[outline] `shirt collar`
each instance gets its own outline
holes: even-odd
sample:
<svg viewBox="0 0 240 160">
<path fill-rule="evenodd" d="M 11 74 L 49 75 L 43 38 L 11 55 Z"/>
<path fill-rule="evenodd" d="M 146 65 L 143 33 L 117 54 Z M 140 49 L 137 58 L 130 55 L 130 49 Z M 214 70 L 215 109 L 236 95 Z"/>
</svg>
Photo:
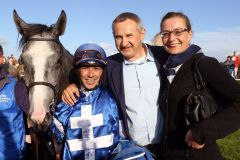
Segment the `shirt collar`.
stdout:
<svg viewBox="0 0 240 160">
<path fill-rule="evenodd" d="M 146 44 L 144 42 L 143 45 L 146 49 L 146 55 L 143 57 L 142 57 L 139 59 L 135 61 L 126 61 L 128 60 L 124 59 L 124 64 L 126 65 L 141 64 L 145 63 L 146 61 L 150 61 L 154 62 L 153 54 Z"/>
<path fill-rule="evenodd" d="M 87 99 L 92 99 L 97 96 L 98 96 L 99 93 L 102 87 L 100 86 L 99 86 L 94 89 L 89 91 L 87 90 L 82 86 L 79 87 L 80 89 L 79 88 L 80 92 L 80 97 L 85 99 L 87 96 Z"/>
</svg>

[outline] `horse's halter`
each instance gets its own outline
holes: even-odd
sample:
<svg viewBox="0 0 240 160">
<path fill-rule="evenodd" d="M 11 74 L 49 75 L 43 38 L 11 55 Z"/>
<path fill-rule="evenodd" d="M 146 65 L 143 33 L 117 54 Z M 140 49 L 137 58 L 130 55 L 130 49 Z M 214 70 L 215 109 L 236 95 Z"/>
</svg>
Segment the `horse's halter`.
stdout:
<svg viewBox="0 0 240 160">
<path fill-rule="evenodd" d="M 30 126 L 29 131 L 32 141 L 32 145 L 34 153 L 34 156 L 36 160 L 39 160 L 39 142 L 40 140 L 42 144 L 45 145 L 48 151 L 46 152 L 50 153 L 54 152 L 52 151 L 56 152 L 56 155 L 60 155 L 60 150 L 57 145 L 55 137 L 51 134 L 51 142 L 53 149 L 53 150 L 50 150 L 49 147 L 49 142 L 44 140 L 42 133 L 37 132 L 31 127 Z M 27 86 L 28 92 L 29 92 L 31 88 L 37 85 L 41 85 L 46 86 L 52 89 L 54 94 L 54 97 L 52 101 L 49 106 L 51 116 L 52 115 L 53 115 L 55 111 L 55 107 L 57 103 L 58 94 L 57 91 L 56 86 L 48 82 L 42 81 L 36 81 L 31 83 Z M 57 39 L 51 38 L 28 38 L 27 41 L 51 41 L 57 43 L 58 45 L 62 45 L 61 44 L 58 38 Z M 19 64 L 23 64 L 24 66 L 24 61 L 23 63 L 21 55 L 19 59 Z M 61 159 L 60 158 L 56 156 L 56 160 L 58 160 L 57 158 Z M 62 53 L 62 50 L 61 51 Z"/>
<path fill-rule="evenodd" d="M 53 115 L 55 111 L 55 107 L 57 103 L 58 94 L 57 93 L 56 86 L 55 86 L 48 82 L 42 81 L 36 81 L 31 83 L 27 86 L 28 92 L 29 92 L 31 88 L 37 85 L 41 85 L 46 86 L 52 89 L 54 93 L 54 98 L 50 104 L 49 107 L 51 116 L 52 115 Z M 60 44 L 60 43 L 59 39 L 49 38 L 30 38 L 26 41 L 52 41 L 58 44 Z M 20 60 L 21 62 L 21 58 L 20 56 Z M 23 62 L 20 63 L 24 64 Z"/>
</svg>

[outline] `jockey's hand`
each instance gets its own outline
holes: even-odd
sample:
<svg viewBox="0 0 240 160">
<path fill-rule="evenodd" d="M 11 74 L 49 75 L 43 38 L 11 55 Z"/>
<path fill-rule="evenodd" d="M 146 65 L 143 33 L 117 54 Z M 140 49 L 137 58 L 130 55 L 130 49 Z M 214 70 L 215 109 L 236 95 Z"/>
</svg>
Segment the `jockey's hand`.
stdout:
<svg viewBox="0 0 240 160">
<path fill-rule="evenodd" d="M 80 94 L 78 89 L 76 85 L 74 84 L 70 84 L 62 93 L 62 101 L 67 104 L 71 106 L 73 106 L 76 102 L 76 98 L 75 96 L 79 97 Z"/>
<path fill-rule="evenodd" d="M 188 145 L 189 146 L 190 146 L 195 149 L 202 149 L 203 148 L 205 144 L 199 144 L 193 139 L 191 130 L 188 130 L 186 136 L 185 137 L 185 141 Z"/>
</svg>

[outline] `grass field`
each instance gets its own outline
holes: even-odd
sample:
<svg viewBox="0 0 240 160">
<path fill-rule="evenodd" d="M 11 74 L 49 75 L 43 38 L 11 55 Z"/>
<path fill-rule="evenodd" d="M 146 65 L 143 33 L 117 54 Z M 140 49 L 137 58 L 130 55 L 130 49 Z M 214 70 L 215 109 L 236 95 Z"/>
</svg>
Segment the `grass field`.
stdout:
<svg viewBox="0 0 240 160">
<path fill-rule="evenodd" d="M 224 160 L 240 160 L 240 130 L 239 130 L 234 133 L 228 136 L 223 139 L 218 140 L 217 142 L 220 147 L 221 152 Z M 239 83 L 240 85 L 240 81 L 238 81 Z M 240 123 L 240 122 L 236 122 L 236 123 Z"/>
<path fill-rule="evenodd" d="M 219 146 L 224 160 L 240 160 L 240 130 L 237 130 L 239 131 L 235 132 L 232 134 L 228 136 L 223 139 L 218 140 L 217 142 Z M 240 122 L 236 122 L 239 123 L 240 123 Z"/>
</svg>

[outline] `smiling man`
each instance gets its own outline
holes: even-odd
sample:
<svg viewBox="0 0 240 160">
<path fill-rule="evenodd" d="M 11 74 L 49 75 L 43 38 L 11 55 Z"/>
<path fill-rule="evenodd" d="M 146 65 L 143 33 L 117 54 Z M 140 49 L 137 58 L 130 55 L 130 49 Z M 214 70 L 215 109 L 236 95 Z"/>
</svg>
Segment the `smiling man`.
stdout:
<svg viewBox="0 0 240 160">
<path fill-rule="evenodd" d="M 80 95 L 75 103 L 74 108 L 62 102 L 56 108 L 54 123 L 52 129 L 59 141 L 65 140 L 64 149 L 62 159 L 69 159 L 73 160 L 78 159 L 91 160 L 110 159 L 111 152 L 119 141 L 119 123 L 117 107 L 116 103 L 113 97 L 101 84 L 101 79 L 104 69 L 107 65 L 105 51 L 98 45 L 91 43 L 87 43 L 80 46 L 76 51 L 74 57 L 74 63 L 76 74 L 78 77 L 80 84 L 78 88 Z"/>
</svg>

